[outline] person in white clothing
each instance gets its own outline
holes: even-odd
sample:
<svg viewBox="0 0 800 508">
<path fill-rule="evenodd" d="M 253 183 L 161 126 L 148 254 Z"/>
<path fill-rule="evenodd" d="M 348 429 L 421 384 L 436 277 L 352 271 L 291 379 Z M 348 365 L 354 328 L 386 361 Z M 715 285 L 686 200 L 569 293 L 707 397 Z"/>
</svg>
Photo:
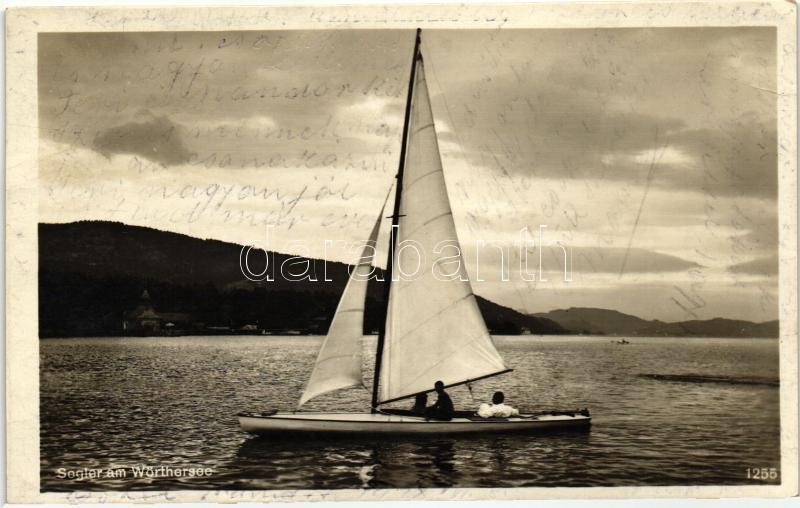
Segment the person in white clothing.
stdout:
<svg viewBox="0 0 800 508">
<path fill-rule="evenodd" d="M 519 411 L 514 407 L 504 404 L 504 394 L 499 391 L 494 393 L 491 404 L 482 403 L 477 412 L 478 416 L 485 418 L 497 417 L 508 418 L 514 416 L 519 416 Z"/>
</svg>

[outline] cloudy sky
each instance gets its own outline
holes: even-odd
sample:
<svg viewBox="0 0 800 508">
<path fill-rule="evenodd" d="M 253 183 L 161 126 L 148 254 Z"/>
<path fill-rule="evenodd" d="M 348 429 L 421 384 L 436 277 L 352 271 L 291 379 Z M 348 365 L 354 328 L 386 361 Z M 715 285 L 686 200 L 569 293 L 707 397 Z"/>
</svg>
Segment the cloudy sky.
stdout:
<svg viewBox="0 0 800 508">
<path fill-rule="evenodd" d="M 777 205 L 775 31 L 769 28 L 424 31 L 423 51 L 440 147 L 456 224 L 476 293 L 529 313 L 579 306 L 602 307 L 662 320 L 704 319 L 720 316 L 762 321 L 777 318 Z M 279 251 L 288 240 L 305 245 L 312 256 L 351 261 L 356 257 L 339 248 L 324 252 L 324 240 L 363 241 L 373 225 L 396 171 L 413 31 L 342 31 L 68 34 L 42 34 L 39 39 L 40 203 L 41 221 L 111 220 L 244 244 L 266 240 L 266 225 L 274 225 L 269 245 Z M 514 242 L 526 226 L 535 242 L 527 262 L 539 281 L 522 281 Z M 564 282 L 561 249 L 539 246 L 539 228 L 547 224 L 543 241 L 562 240 L 572 253 L 572 281 Z M 500 249 L 475 247 L 478 240 L 504 242 L 510 247 L 506 282 L 500 279 Z M 541 251 L 544 273 L 537 273 Z"/>
</svg>

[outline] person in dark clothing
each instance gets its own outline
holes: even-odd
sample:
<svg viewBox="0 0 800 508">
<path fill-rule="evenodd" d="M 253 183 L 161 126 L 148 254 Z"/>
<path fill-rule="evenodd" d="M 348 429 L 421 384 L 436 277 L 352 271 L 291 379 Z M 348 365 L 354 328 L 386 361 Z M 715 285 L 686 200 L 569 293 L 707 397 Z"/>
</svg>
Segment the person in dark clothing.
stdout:
<svg viewBox="0 0 800 508">
<path fill-rule="evenodd" d="M 426 412 L 427 400 L 427 394 L 425 393 L 416 394 L 414 406 L 412 407 L 411 412 L 415 415 L 424 416 Z"/>
<path fill-rule="evenodd" d="M 452 419 L 454 414 L 454 408 L 452 400 L 444 390 L 444 383 L 441 381 L 436 381 L 435 386 L 435 390 L 438 396 L 437 400 L 434 405 L 431 406 L 426 409 L 425 415 L 427 419 L 432 419 L 448 421 Z"/>
</svg>

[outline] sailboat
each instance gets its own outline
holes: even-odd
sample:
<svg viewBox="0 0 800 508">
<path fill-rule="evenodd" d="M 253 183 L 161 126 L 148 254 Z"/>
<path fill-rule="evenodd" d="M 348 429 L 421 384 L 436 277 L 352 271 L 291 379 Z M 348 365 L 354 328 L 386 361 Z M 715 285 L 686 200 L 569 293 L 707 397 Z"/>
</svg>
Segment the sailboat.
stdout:
<svg viewBox="0 0 800 508">
<path fill-rule="evenodd" d="M 592 419 L 587 410 L 532 413 L 506 418 L 481 418 L 472 411 L 457 411 L 451 420 L 426 419 L 409 411 L 384 408 L 384 404 L 414 398 L 419 394 L 433 391 L 435 382 L 441 380 L 446 388 L 469 383 L 510 372 L 496 349 L 479 309 L 461 257 L 456 269 L 446 277 L 437 276 L 429 269 L 416 278 L 393 277 L 396 267 L 413 266 L 420 261 L 413 249 L 396 249 L 397 242 L 413 241 L 435 266 L 452 268 L 453 253 L 436 247 L 443 239 L 457 245 L 457 236 L 446 187 L 425 75 L 421 47 L 421 33 L 418 29 L 411 69 L 398 171 L 396 176 L 394 206 L 384 285 L 384 313 L 380 322 L 372 387 L 372 402 L 369 411 L 360 413 L 305 412 L 242 413 L 238 415 L 242 430 L 259 434 L 289 433 L 314 435 L 353 434 L 357 435 L 442 434 L 521 432 L 548 429 L 587 429 Z M 324 393 L 363 385 L 361 344 L 367 283 L 383 214 L 382 209 L 342 295 L 308 382 L 299 402 L 299 406 Z"/>
</svg>

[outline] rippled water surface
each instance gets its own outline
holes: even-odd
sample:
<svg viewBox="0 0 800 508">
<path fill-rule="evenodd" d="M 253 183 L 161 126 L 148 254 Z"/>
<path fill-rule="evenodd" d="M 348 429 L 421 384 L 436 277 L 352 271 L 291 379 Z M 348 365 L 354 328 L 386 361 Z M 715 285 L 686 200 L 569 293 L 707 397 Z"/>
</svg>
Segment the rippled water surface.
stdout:
<svg viewBox="0 0 800 508">
<path fill-rule="evenodd" d="M 778 387 L 770 385 L 678 382 L 641 378 L 639 374 L 695 374 L 736 378 L 778 379 L 778 343 L 774 340 L 672 339 L 630 339 L 631 345 L 614 345 L 609 339 L 577 338 L 498 337 L 495 342 L 514 373 L 476 383 L 471 397 L 466 387 L 449 390 L 457 405 L 466 408 L 488 399 L 496 388 L 504 390 L 510 403 L 525 410 L 590 408 L 594 419 L 590 432 L 546 435 L 333 440 L 296 440 L 256 438 L 239 431 L 236 412 L 294 408 L 312 366 L 321 339 L 314 337 L 184 337 L 168 338 L 51 339 L 41 341 L 41 490 L 256 489 L 576 486 L 681 485 L 762 483 L 747 477 L 747 468 L 780 468 Z M 365 411 L 370 397 L 364 388 L 343 391 L 308 403 L 308 410 Z M 141 465 L 212 469 L 209 477 L 134 478 L 130 468 Z M 85 468 L 101 469 L 102 478 L 60 478 Z M 365 373 L 369 374 L 374 337 L 365 340 Z M 109 468 L 119 468 L 127 474 L 122 478 L 106 478 Z"/>
</svg>

